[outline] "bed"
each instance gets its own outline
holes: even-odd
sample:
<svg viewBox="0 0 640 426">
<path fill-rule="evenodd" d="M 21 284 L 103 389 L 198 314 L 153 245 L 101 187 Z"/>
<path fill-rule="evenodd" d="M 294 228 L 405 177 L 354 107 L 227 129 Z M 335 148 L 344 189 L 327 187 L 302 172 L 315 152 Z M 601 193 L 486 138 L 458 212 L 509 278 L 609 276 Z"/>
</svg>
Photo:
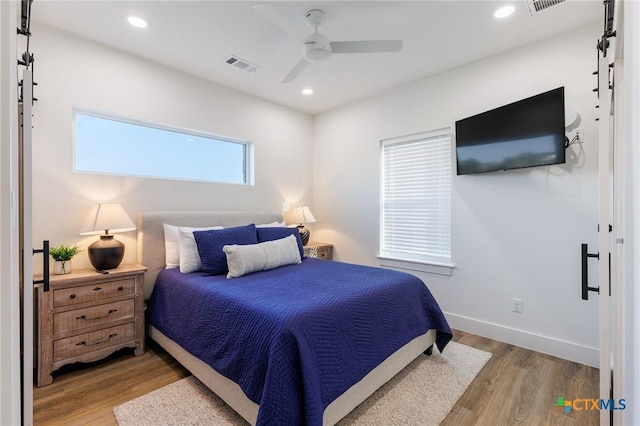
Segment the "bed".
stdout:
<svg viewBox="0 0 640 426">
<path fill-rule="evenodd" d="M 305 259 L 301 262 L 229 279 L 223 275 L 209 276 L 201 272 L 182 273 L 177 269 L 166 269 L 163 224 L 198 227 L 218 225 L 228 228 L 250 223 L 263 224 L 281 220 L 280 214 L 244 212 L 149 212 L 140 214 L 138 221 L 138 261 L 149 268 L 144 286 L 147 305 L 148 334 L 207 386 L 251 424 L 288 424 L 331 425 L 336 423 L 412 361 L 435 344 L 442 351 L 451 337 L 451 331 L 437 304 L 423 283 L 412 275 L 390 270 L 315 259 Z"/>
</svg>

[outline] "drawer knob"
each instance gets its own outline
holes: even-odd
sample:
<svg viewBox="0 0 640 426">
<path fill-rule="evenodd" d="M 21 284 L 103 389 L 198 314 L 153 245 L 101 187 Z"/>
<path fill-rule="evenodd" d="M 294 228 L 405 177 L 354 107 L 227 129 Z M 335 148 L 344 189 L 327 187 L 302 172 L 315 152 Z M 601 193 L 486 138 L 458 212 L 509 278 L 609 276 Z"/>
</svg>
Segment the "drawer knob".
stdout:
<svg viewBox="0 0 640 426">
<path fill-rule="evenodd" d="M 92 321 L 108 317 L 111 313 L 113 313 L 117 312 L 117 309 L 110 309 L 106 315 L 92 318 L 88 318 L 84 315 L 76 317 L 76 320 L 81 320 Z"/>
<path fill-rule="evenodd" d="M 123 291 L 124 289 L 124 287 L 123 286 L 119 286 L 118 289 L 118 291 Z"/>
<path fill-rule="evenodd" d="M 72 294 L 68 297 L 70 297 L 70 299 L 75 299 L 76 298 L 76 294 Z"/>
<path fill-rule="evenodd" d="M 99 287 L 97 287 L 92 290 L 94 291 L 99 291 L 103 288 Z"/>
<path fill-rule="evenodd" d="M 93 346 L 98 345 L 104 343 L 108 341 L 112 338 L 117 336 L 117 333 L 113 333 L 113 334 L 108 335 L 106 339 L 98 342 L 92 343 L 88 343 L 85 341 L 80 342 L 75 345 L 77 346 Z"/>
</svg>

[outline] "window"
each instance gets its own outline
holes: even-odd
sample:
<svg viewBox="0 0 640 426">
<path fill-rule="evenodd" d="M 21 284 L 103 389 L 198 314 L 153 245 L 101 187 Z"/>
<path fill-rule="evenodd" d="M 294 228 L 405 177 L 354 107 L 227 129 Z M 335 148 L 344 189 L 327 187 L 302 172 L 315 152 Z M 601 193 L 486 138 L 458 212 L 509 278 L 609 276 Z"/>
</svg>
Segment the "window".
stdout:
<svg viewBox="0 0 640 426">
<path fill-rule="evenodd" d="M 121 175 L 245 184 L 251 184 L 250 155 L 251 143 L 229 139 L 194 131 L 178 129 L 98 114 L 74 111 L 75 127 L 75 170 L 81 172 L 101 173 Z"/>
<path fill-rule="evenodd" d="M 382 141 L 381 223 L 380 244 L 380 258 L 420 264 L 432 264 L 447 268 L 450 275 L 451 259 L 451 226 L 450 222 L 451 188 L 451 140 L 449 128 L 435 131 L 395 138 Z M 399 266 L 392 262 L 389 266 Z"/>
</svg>

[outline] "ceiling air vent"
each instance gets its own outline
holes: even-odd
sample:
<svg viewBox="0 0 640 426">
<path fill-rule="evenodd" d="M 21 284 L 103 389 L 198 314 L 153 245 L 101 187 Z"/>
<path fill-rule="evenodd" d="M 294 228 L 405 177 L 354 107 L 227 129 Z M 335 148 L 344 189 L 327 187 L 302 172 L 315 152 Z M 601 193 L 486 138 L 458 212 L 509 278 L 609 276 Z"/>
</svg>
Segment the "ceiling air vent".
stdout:
<svg viewBox="0 0 640 426">
<path fill-rule="evenodd" d="M 525 0 L 529 14 L 532 16 L 546 9 L 564 2 L 566 0 Z"/>
<path fill-rule="evenodd" d="M 232 56 L 225 62 L 233 66 L 248 72 L 254 73 L 261 68 L 261 67 L 251 63 L 236 56 Z"/>
</svg>

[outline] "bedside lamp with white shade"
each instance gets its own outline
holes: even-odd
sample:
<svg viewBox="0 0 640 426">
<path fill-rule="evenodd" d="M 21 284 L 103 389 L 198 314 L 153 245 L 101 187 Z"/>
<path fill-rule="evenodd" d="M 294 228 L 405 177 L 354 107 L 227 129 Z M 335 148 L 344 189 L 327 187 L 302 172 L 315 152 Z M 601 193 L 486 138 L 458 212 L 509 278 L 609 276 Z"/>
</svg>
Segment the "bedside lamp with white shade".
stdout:
<svg viewBox="0 0 640 426">
<path fill-rule="evenodd" d="M 316 222 L 315 218 L 310 210 L 307 206 L 295 207 L 292 212 L 290 217 L 290 221 L 294 223 L 298 223 L 298 230 L 300 234 L 302 241 L 303 245 L 306 245 L 308 243 L 310 235 L 310 231 L 304 227 L 304 223 L 312 223 Z"/>
<path fill-rule="evenodd" d="M 117 268 L 123 259 L 125 248 L 124 244 L 114 238 L 113 233 L 133 231 L 136 227 L 121 205 L 116 203 L 109 203 L 107 204 L 99 204 L 93 207 L 80 231 L 80 235 L 100 235 L 100 239 L 91 244 L 88 248 L 89 259 L 94 268 L 99 271 L 113 269 Z"/>
</svg>

